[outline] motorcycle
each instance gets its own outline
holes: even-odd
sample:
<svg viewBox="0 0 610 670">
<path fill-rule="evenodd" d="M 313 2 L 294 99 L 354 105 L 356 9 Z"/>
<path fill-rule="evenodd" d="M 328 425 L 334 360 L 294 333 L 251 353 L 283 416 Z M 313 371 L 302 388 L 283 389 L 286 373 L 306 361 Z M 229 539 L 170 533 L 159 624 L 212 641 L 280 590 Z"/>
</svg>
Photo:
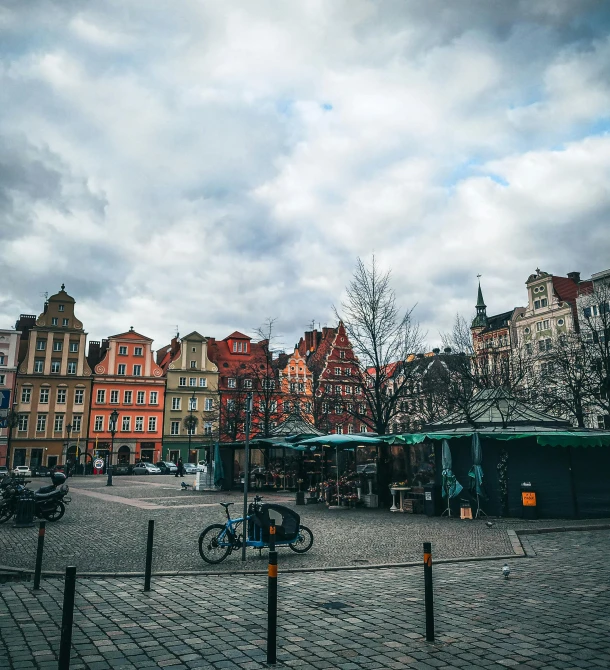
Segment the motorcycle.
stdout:
<svg viewBox="0 0 610 670">
<path fill-rule="evenodd" d="M 16 514 L 19 499 L 23 494 L 33 498 L 35 505 L 34 516 L 51 521 L 57 521 L 63 517 L 66 504 L 72 501 L 68 495 L 69 487 L 65 482 L 66 475 L 60 472 L 56 472 L 51 475 L 52 484 L 39 488 L 36 492 L 28 489 L 25 484 L 10 476 L 5 477 L 0 484 L 0 490 L 2 499 L 0 503 L 0 523 L 6 522 Z"/>
</svg>

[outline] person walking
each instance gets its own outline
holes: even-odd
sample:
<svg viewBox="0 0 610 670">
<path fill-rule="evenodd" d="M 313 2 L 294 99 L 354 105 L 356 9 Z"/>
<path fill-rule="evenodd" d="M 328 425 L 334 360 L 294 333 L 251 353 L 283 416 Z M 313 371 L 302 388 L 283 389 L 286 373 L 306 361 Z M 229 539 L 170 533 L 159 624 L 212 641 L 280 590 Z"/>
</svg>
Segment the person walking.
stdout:
<svg viewBox="0 0 610 670">
<path fill-rule="evenodd" d="M 184 477 L 185 472 L 184 469 L 183 462 L 181 458 L 179 458 L 177 465 L 177 471 L 175 476 L 178 477 Z"/>
</svg>

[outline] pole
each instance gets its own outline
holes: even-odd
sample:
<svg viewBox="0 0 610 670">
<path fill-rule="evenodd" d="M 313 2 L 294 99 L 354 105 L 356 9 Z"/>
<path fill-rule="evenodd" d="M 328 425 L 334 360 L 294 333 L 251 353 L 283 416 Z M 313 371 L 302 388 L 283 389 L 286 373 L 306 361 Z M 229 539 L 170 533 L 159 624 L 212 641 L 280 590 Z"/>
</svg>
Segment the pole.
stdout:
<svg viewBox="0 0 610 670">
<path fill-rule="evenodd" d="M 250 423 L 252 407 L 252 394 L 250 391 L 246 398 L 246 415 L 245 438 L 244 492 L 243 511 L 242 534 L 243 539 L 242 546 L 242 562 L 246 561 L 246 548 L 247 530 L 248 499 L 249 477 L 249 466 L 250 452 L 249 448 L 250 428 Z"/>
<path fill-rule="evenodd" d="M 337 478 L 337 507 L 341 506 L 340 505 L 340 500 L 339 495 L 340 497 L 339 486 L 339 462 L 338 447 L 338 443 L 336 446 L 336 456 Z"/>
<path fill-rule="evenodd" d="M 423 542 L 424 560 L 425 603 L 426 638 L 428 642 L 435 640 L 434 629 L 433 593 L 432 572 L 432 562 L 431 543 Z"/>
<path fill-rule="evenodd" d="M 152 562 L 153 543 L 154 529 L 154 520 L 149 520 L 148 525 L 147 550 L 146 555 L 145 578 L 144 591 L 146 592 L 150 591 L 151 578 Z"/>
<path fill-rule="evenodd" d="M 45 533 L 46 521 L 40 521 L 38 539 L 37 552 L 35 568 L 34 581 L 33 590 L 40 590 L 40 585 L 41 573 Z"/>
<path fill-rule="evenodd" d="M 113 428 L 111 431 L 111 441 L 110 454 L 107 453 L 107 481 L 106 486 L 113 486 L 112 467 L 112 458 L 114 442 L 115 428 L 113 424 Z"/>
<path fill-rule="evenodd" d="M 268 618 L 267 641 L 267 664 L 276 664 L 277 633 L 277 552 L 275 549 L 275 525 L 271 525 L 270 530 L 268 576 Z"/>
<path fill-rule="evenodd" d="M 74 607 L 74 603 L 76 579 L 76 569 L 74 566 L 66 567 L 61 630 L 60 648 L 58 670 L 69 670 Z"/>
</svg>

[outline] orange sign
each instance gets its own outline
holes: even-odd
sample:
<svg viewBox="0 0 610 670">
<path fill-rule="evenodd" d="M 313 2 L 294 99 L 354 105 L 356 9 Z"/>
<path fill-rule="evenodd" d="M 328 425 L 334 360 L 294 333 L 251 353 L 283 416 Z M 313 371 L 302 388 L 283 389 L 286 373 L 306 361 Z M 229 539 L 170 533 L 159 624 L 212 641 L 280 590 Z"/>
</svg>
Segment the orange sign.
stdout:
<svg viewBox="0 0 610 670">
<path fill-rule="evenodd" d="M 536 506 L 536 492 L 531 492 L 523 491 L 522 494 L 522 506 Z"/>
</svg>

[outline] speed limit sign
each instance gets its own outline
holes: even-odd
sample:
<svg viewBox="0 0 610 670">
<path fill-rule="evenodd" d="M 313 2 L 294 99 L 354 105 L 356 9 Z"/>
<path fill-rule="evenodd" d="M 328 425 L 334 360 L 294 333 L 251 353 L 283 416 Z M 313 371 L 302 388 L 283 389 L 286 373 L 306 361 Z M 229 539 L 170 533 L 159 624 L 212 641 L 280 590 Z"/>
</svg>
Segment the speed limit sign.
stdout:
<svg viewBox="0 0 610 670">
<path fill-rule="evenodd" d="M 94 461 L 94 468 L 98 469 L 102 469 L 104 466 L 104 460 L 99 458 Z"/>
</svg>

